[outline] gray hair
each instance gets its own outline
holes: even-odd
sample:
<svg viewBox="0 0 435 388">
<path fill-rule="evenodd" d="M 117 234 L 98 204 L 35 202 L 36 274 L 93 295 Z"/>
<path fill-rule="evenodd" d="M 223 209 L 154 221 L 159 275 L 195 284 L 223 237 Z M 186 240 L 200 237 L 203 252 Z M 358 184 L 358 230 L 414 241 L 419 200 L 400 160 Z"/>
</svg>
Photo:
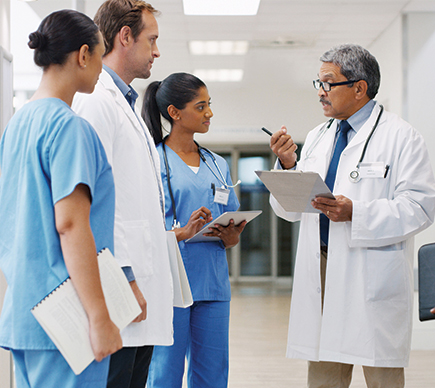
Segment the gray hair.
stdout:
<svg viewBox="0 0 435 388">
<path fill-rule="evenodd" d="M 349 80 L 365 80 L 368 86 L 367 95 L 371 100 L 377 95 L 380 84 L 380 72 L 379 65 L 376 59 L 369 51 L 358 45 L 352 44 L 344 44 L 333 48 L 326 52 L 320 57 L 320 61 L 330 63 L 332 63 L 340 68 L 341 73 Z"/>
</svg>

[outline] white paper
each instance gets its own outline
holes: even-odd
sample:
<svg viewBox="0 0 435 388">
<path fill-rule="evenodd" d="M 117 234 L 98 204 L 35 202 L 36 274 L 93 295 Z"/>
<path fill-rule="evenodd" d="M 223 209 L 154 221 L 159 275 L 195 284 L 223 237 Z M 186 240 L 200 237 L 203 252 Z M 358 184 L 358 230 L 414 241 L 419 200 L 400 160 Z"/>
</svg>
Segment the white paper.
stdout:
<svg viewBox="0 0 435 388">
<path fill-rule="evenodd" d="M 218 224 L 224 226 L 228 226 L 232 218 L 235 225 L 237 225 L 244 221 L 250 221 L 262 213 L 262 210 L 254 210 L 252 211 L 240 211 L 226 212 L 217 218 L 206 225 L 191 238 L 186 240 L 186 243 L 218 241 L 222 239 L 216 236 L 204 236 L 203 234 L 209 232 L 209 227 L 213 227 L 214 224 Z"/>
<path fill-rule="evenodd" d="M 167 231 L 167 240 L 171 271 L 173 282 L 173 293 L 174 297 L 173 304 L 176 307 L 186 308 L 193 304 L 193 300 L 189 283 L 180 251 L 178 245 L 175 233 L 172 231 Z"/>
<path fill-rule="evenodd" d="M 321 213 L 311 205 L 311 201 L 317 197 L 325 197 L 334 199 L 334 197 L 324 181 L 318 173 L 289 170 L 274 170 L 270 171 L 254 171 L 258 176 L 285 211 L 292 212 Z"/>
<path fill-rule="evenodd" d="M 94 359 L 89 336 L 89 324 L 87 316 L 70 278 L 65 281 L 31 310 L 33 314 L 68 363 L 75 374 L 80 374 Z M 102 287 L 110 317 L 116 326 L 121 330 L 140 314 L 141 309 L 122 270 L 108 249 L 104 249 L 98 256 L 98 262 Z"/>
</svg>

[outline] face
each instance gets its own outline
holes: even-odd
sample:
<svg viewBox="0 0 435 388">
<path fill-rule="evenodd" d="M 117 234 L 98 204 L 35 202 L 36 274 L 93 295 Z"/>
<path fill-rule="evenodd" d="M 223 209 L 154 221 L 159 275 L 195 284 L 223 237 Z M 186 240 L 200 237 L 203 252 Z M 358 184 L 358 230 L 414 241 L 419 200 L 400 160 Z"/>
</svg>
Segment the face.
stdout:
<svg viewBox="0 0 435 388">
<path fill-rule="evenodd" d="M 85 78 L 83 87 L 80 91 L 84 93 L 92 93 L 98 80 L 100 74 L 102 70 L 102 57 L 104 53 L 105 49 L 103 38 L 100 32 L 98 32 L 99 42 L 97 46 L 95 46 L 93 52 L 89 54 L 88 59 L 86 63 L 85 74 Z"/>
<path fill-rule="evenodd" d="M 355 98 L 356 83 L 352 85 L 345 85 L 333 86 L 329 92 L 325 92 L 321 86 L 318 92 L 319 100 L 322 105 L 324 114 L 325 116 L 341 120 L 346 120 L 351 116 L 359 109 L 358 102 Z M 340 73 L 340 67 L 331 63 L 323 62 L 320 68 L 319 75 L 319 81 L 333 83 L 347 81 L 346 77 Z"/>
<path fill-rule="evenodd" d="M 210 107 L 211 101 L 208 91 L 206 87 L 203 87 L 198 90 L 198 95 L 193 100 L 186 104 L 185 108 L 179 111 L 179 118 L 176 122 L 185 129 L 194 133 L 204 133 L 208 132 L 210 124 L 210 120 L 213 115 L 212 111 Z"/>
<path fill-rule="evenodd" d="M 132 79 L 137 78 L 146 79 L 150 77 L 152 65 L 156 58 L 160 57 L 160 53 L 157 46 L 157 40 L 159 33 L 157 22 L 153 14 L 145 10 L 142 15 L 142 16 L 145 27 L 133 42 L 131 48 L 128 52 L 127 64 L 128 64 Z"/>
</svg>

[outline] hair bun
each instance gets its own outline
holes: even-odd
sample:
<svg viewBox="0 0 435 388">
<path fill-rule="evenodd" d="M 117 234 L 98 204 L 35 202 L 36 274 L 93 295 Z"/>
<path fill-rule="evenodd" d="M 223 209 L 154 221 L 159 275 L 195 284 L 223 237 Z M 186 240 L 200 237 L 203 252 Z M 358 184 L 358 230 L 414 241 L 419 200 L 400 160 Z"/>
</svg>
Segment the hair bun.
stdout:
<svg viewBox="0 0 435 388">
<path fill-rule="evenodd" d="M 46 37 L 38 31 L 35 31 L 29 35 L 29 39 L 28 46 L 32 49 L 37 49 L 42 50 L 46 46 L 47 40 L 46 42 Z"/>
</svg>

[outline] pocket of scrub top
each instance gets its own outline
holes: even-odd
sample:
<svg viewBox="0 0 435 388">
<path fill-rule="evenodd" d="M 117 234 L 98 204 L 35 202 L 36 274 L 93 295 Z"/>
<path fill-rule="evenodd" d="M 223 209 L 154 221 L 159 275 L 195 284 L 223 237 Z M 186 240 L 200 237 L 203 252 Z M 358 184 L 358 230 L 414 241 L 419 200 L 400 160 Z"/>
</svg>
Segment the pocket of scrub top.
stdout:
<svg viewBox="0 0 435 388">
<path fill-rule="evenodd" d="M 136 221 L 129 221 L 124 223 L 125 229 L 126 239 L 129 251 L 130 258 L 133 265 L 133 271 L 136 278 L 141 277 L 148 277 L 153 275 L 153 262 L 152 258 L 154 249 L 153 248 L 153 243 L 151 237 L 149 222 L 146 220 L 138 220 Z"/>
</svg>

